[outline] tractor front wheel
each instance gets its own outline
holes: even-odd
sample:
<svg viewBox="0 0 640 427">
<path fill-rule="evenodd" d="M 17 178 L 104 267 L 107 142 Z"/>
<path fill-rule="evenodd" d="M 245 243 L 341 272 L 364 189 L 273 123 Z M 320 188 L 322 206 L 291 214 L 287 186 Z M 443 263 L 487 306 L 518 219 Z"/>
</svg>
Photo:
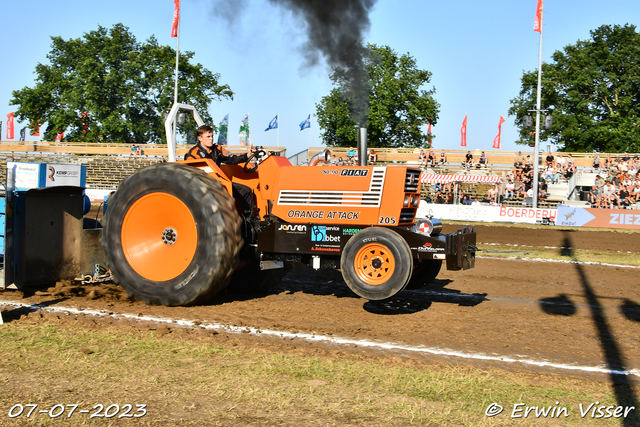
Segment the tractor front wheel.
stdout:
<svg viewBox="0 0 640 427">
<path fill-rule="evenodd" d="M 103 221 L 102 244 L 107 262 L 115 282 L 123 286 L 129 295 L 148 303 L 175 306 L 190 305 L 202 302 L 212 297 L 227 285 L 237 264 L 242 241 L 240 230 L 241 220 L 235 208 L 234 200 L 221 183 L 196 168 L 180 164 L 164 163 L 141 169 L 123 182 L 116 193 L 109 200 L 109 206 Z"/>
<path fill-rule="evenodd" d="M 390 298 L 403 290 L 409 281 L 413 267 L 413 260 L 409 246 L 405 240 L 395 231 L 381 227 L 369 227 L 359 232 L 348 241 L 344 248 L 341 258 L 341 269 L 344 280 L 353 292 L 362 297 L 372 300 L 382 300 Z"/>
</svg>

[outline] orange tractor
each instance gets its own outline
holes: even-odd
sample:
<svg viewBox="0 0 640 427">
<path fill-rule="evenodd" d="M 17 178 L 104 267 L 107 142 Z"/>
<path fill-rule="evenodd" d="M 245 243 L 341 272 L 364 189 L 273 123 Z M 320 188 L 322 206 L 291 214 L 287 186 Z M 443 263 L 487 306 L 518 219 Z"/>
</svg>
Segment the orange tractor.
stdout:
<svg viewBox="0 0 640 427">
<path fill-rule="evenodd" d="M 331 166 L 329 153 L 316 165 L 294 166 L 284 157 L 259 151 L 253 154 L 245 164 L 218 166 L 209 159 L 159 164 L 141 169 L 124 181 L 109 201 L 109 207 L 103 221 L 102 246 L 114 280 L 125 288 L 129 295 L 149 303 L 173 306 L 197 304 L 211 298 L 234 280 L 234 286 L 250 289 L 272 286 L 290 265 L 308 265 L 314 268 L 339 268 L 347 285 L 359 296 L 372 300 L 391 298 L 406 288 L 420 288 L 435 279 L 444 260 L 449 271 L 474 268 L 476 235 L 474 228 L 466 228 L 443 236 L 440 221 L 431 218 L 415 219 L 420 197 L 420 169 L 403 166 Z M 248 216 L 232 196 L 232 182 L 243 184 L 253 191 L 253 209 Z"/>
</svg>

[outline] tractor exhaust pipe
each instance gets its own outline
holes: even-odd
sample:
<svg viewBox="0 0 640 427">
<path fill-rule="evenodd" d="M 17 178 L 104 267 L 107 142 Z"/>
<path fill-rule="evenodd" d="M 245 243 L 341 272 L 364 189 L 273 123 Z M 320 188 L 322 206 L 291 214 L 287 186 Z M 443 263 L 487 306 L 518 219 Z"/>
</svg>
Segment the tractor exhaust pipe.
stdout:
<svg viewBox="0 0 640 427">
<path fill-rule="evenodd" d="M 331 163 L 332 158 L 330 150 L 326 149 L 316 154 L 309 159 L 308 164 L 310 166 L 315 166 L 321 161 L 328 165 L 332 164 Z"/>
<path fill-rule="evenodd" d="M 367 166 L 368 155 L 367 140 L 367 129 L 363 127 L 362 128 L 358 128 L 358 132 L 357 143 L 358 152 L 359 166 Z"/>
</svg>

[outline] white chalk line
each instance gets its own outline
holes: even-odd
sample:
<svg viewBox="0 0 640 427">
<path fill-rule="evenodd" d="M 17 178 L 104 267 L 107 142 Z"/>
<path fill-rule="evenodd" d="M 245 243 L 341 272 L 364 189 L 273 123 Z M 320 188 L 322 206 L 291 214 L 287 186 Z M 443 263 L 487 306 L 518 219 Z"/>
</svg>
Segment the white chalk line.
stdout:
<svg viewBox="0 0 640 427">
<path fill-rule="evenodd" d="M 640 266 L 632 265 L 618 264 L 614 264 L 598 262 L 575 261 L 573 260 L 558 260 L 539 258 L 534 258 L 510 257 L 504 257 L 488 256 L 476 255 L 476 259 L 494 259 L 514 261 L 538 262 L 557 263 L 561 263 L 579 265 L 601 266 L 604 267 L 616 267 L 638 269 Z"/>
<path fill-rule="evenodd" d="M 299 339 L 311 342 L 318 342 L 378 349 L 400 351 L 486 361 L 509 363 L 517 363 L 532 366 L 565 370 L 610 374 L 640 377 L 640 370 L 636 369 L 628 370 L 612 370 L 602 366 L 588 366 L 574 365 L 538 360 L 500 356 L 466 352 L 422 346 L 414 346 L 364 340 L 334 337 L 315 334 L 299 333 L 219 324 L 203 324 L 198 322 L 160 317 L 142 316 L 124 313 L 116 313 L 105 310 L 81 309 L 57 306 L 46 306 L 42 304 L 26 304 L 0 300 L 0 305 L 6 305 L 35 311 L 39 310 L 69 314 L 82 314 L 100 317 L 110 317 L 116 319 L 122 318 L 155 323 L 176 324 L 181 326 L 211 330 L 219 330 L 231 333 L 246 333 L 291 339 Z"/>
<path fill-rule="evenodd" d="M 533 248 L 554 249 L 573 250 L 573 247 L 566 247 L 562 246 L 558 247 L 552 246 L 546 246 L 524 245 L 520 244 L 498 243 L 478 243 L 478 245 L 487 246 L 501 246 L 514 247 Z M 616 253 L 621 253 L 632 254 L 636 252 L 631 251 L 616 251 Z M 580 248 L 575 250 L 581 250 Z"/>
</svg>

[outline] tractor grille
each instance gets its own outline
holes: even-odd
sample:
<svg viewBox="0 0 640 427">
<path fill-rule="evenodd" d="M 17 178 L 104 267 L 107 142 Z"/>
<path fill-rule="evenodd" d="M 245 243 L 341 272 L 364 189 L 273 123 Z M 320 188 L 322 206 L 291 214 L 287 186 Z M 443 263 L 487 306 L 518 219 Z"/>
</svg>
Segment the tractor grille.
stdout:
<svg viewBox="0 0 640 427">
<path fill-rule="evenodd" d="M 292 190 L 281 190 L 279 194 L 278 205 L 297 205 L 306 204 L 316 206 L 329 206 L 338 205 L 346 207 L 373 206 L 380 206 L 380 202 L 386 173 L 386 168 L 382 167 L 374 167 L 372 173 L 370 184 L 368 191 L 363 192 L 359 191 L 314 191 Z"/>
<path fill-rule="evenodd" d="M 414 218 L 416 213 L 416 209 L 412 208 L 404 208 L 401 210 L 399 222 L 401 223 L 405 223 L 410 222 L 411 224 L 414 220 Z"/>
<path fill-rule="evenodd" d="M 405 182 L 405 187 L 404 191 L 407 192 L 413 193 L 417 192 L 420 184 L 420 170 L 407 169 L 406 177 Z"/>
</svg>

